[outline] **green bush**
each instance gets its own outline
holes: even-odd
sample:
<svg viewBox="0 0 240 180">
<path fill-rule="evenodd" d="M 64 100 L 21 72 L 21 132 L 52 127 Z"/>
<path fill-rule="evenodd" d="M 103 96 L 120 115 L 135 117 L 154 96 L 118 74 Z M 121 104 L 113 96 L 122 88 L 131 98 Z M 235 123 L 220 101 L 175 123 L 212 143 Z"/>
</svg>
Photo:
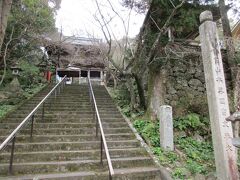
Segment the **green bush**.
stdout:
<svg viewBox="0 0 240 180">
<path fill-rule="evenodd" d="M 189 114 L 183 117 L 178 118 L 174 120 L 174 127 L 182 131 L 189 129 L 195 130 L 204 125 L 201 121 L 200 116 L 198 114 L 192 113 L 190 114 Z"/>
<path fill-rule="evenodd" d="M 169 151 L 165 151 L 160 147 L 153 147 L 152 149 L 153 153 L 157 156 L 162 165 L 166 164 L 165 165 L 176 163 L 174 162 L 179 161 L 179 157 L 178 156 L 175 152 Z"/>
<path fill-rule="evenodd" d="M 212 144 L 209 142 L 200 142 L 190 137 L 185 137 L 187 138 L 178 137 L 175 142 L 180 149 L 181 147 L 181 149 L 187 157 L 186 166 L 193 174 L 200 173 L 204 174 L 207 172 L 208 172 L 214 168 L 214 157 Z"/>
<path fill-rule="evenodd" d="M 198 174 L 196 173 L 204 174 L 208 171 L 207 170 L 205 166 L 204 165 L 197 162 L 191 159 L 187 159 L 186 164 L 186 168 L 193 174 Z"/>
<path fill-rule="evenodd" d="M 32 85 L 32 87 L 26 88 L 24 90 L 23 94 L 24 98 L 28 98 L 32 97 L 32 96 L 40 91 L 45 85 L 43 84 L 39 84 L 37 85 Z"/>
<path fill-rule="evenodd" d="M 130 95 L 127 89 L 127 87 L 122 84 L 117 87 L 117 89 L 110 89 L 112 98 L 113 98 L 116 103 L 121 109 L 122 113 L 128 117 L 130 117 L 132 112 L 131 113 L 130 100 Z"/>
<path fill-rule="evenodd" d="M 139 133 L 146 141 L 150 145 L 153 152 L 157 157 L 162 165 L 170 166 L 174 170 L 171 176 L 175 179 L 185 179 L 192 175 L 199 173 L 202 174 L 206 174 L 214 170 L 214 161 L 213 148 L 211 142 L 207 141 L 198 141 L 189 136 L 183 137 L 178 136 L 175 140 L 175 145 L 184 155 L 183 157 L 178 154 L 174 151 L 164 151 L 160 146 L 159 123 L 151 121 L 147 119 L 135 119 L 133 123 L 134 127 L 136 128 Z M 177 122 L 174 124 L 177 129 L 182 131 L 190 129 L 196 131 L 200 128 L 200 129 L 209 122 L 209 120 L 200 116 L 197 114 L 190 114 L 180 118 L 179 117 Z M 190 131 L 191 134 L 194 131 Z"/>
<path fill-rule="evenodd" d="M 134 126 L 143 137 L 144 139 L 149 141 L 151 146 L 155 147 L 160 146 L 159 129 L 159 125 L 160 124 L 149 121 L 147 121 L 142 119 L 138 119 L 133 122 L 133 124 Z"/>
<path fill-rule="evenodd" d="M 182 168 L 177 168 L 173 171 L 172 175 L 174 179 L 182 179 L 182 180 L 186 179 L 187 169 L 185 168 L 180 167 Z"/>
</svg>

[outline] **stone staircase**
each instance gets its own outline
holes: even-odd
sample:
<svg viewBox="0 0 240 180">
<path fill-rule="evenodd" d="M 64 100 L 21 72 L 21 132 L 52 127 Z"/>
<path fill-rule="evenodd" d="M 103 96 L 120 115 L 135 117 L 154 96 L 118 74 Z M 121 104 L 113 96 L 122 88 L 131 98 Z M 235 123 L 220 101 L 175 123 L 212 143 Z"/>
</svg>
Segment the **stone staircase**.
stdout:
<svg viewBox="0 0 240 180">
<path fill-rule="evenodd" d="M 39 111 L 35 116 L 34 129 L 32 138 L 30 138 L 30 126 L 26 126 L 18 135 L 16 139 L 13 166 L 13 175 L 8 174 L 11 145 L 8 145 L 4 151 L 0 153 L 0 179 L 88 179 L 109 179 L 106 157 L 101 165 L 100 161 L 100 135 L 96 138 L 94 116 L 89 99 L 88 89 L 87 85 L 67 85 L 62 92 L 52 104 L 51 108 L 46 105 L 45 116 L 43 121 Z M 115 175 L 112 179 L 132 179 L 140 180 L 163 179 L 160 169 L 140 143 L 114 104 L 104 86 L 93 85 L 93 88 L 97 103 L 112 162 Z M 0 121 L 0 144 L 12 130 L 19 124 L 41 99 L 47 94 L 50 88 L 47 88 L 21 106 L 16 111 Z"/>
</svg>

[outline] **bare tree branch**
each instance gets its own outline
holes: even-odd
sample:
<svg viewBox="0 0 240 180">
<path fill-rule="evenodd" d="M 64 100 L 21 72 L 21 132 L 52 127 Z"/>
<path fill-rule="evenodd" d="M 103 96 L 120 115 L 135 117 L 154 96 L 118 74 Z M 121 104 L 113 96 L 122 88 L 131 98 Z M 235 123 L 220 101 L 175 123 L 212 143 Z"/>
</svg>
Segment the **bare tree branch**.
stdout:
<svg viewBox="0 0 240 180">
<path fill-rule="evenodd" d="M 167 30 L 170 23 L 170 22 L 177 11 L 179 9 L 180 9 L 185 2 L 185 0 L 183 0 L 180 4 L 175 7 L 168 18 L 158 34 L 158 35 L 151 48 L 148 54 L 147 59 L 147 64 L 151 64 L 151 62 L 153 59 L 158 45 L 160 41 L 161 36 L 166 33 Z"/>
</svg>

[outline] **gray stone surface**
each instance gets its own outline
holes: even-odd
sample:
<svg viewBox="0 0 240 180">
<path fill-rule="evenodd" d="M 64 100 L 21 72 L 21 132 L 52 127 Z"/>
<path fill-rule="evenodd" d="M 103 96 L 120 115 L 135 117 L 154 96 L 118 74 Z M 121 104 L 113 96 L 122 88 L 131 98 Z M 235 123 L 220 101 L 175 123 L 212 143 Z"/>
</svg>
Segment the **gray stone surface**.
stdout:
<svg viewBox="0 0 240 180">
<path fill-rule="evenodd" d="M 211 21 L 212 17 L 211 12 L 206 11 L 201 14 L 200 19 L 202 23 L 199 29 L 200 31 L 200 35 L 202 55 L 207 93 L 212 135 L 217 176 L 219 180 L 238 180 L 239 178 L 238 173 L 236 151 L 236 148 L 232 144 L 232 139 L 233 135 L 231 123 L 226 121 L 226 119 L 229 115 L 229 107 L 225 81 L 224 72 L 221 53 L 219 43 L 219 41 L 216 24 L 215 22 Z"/>
<path fill-rule="evenodd" d="M 172 111 L 172 107 L 167 105 L 164 105 L 160 107 L 160 109 L 158 117 L 160 120 L 160 143 L 162 148 L 166 150 L 174 150 L 173 137 L 173 124 Z"/>
<path fill-rule="evenodd" d="M 213 17 L 211 11 L 205 11 L 201 13 L 200 16 L 200 22 L 202 23 L 207 20 L 213 20 Z"/>
<path fill-rule="evenodd" d="M 202 87 L 202 84 L 200 80 L 196 79 L 191 79 L 188 84 L 191 86 L 189 87 L 194 87 L 192 88 L 197 89 L 198 87 Z"/>
</svg>

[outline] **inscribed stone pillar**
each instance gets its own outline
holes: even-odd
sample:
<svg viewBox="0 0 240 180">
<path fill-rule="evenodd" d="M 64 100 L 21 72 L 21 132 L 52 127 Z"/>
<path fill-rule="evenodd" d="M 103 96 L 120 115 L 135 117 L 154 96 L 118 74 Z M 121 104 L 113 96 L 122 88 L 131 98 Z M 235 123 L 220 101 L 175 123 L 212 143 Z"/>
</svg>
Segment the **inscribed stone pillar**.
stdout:
<svg viewBox="0 0 240 180">
<path fill-rule="evenodd" d="M 103 79 L 105 86 L 107 84 L 106 80 L 108 79 L 106 79 L 107 71 L 104 71 L 103 75 Z"/>
<path fill-rule="evenodd" d="M 88 74 L 87 75 L 90 80 L 90 70 L 88 70 Z"/>
<path fill-rule="evenodd" d="M 200 29 L 200 35 L 202 54 L 207 93 L 207 94 L 212 135 L 217 176 L 219 180 L 238 180 L 238 175 L 236 153 L 236 148 L 232 144 L 232 139 L 233 135 L 231 123 L 225 120 L 229 115 L 229 107 L 227 94 L 223 67 L 221 54 L 218 36 L 217 31 L 216 24 L 213 20 L 212 13 L 209 11 L 204 11 L 200 16 L 200 20 L 201 24 Z"/>
<path fill-rule="evenodd" d="M 81 82 L 81 70 L 79 70 L 79 85 Z"/>
<path fill-rule="evenodd" d="M 101 69 L 100 74 L 100 84 L 103 85 L 104 85 L 104 81 L 103 72 Z"/>
<path fill-rule="evenodd" d="M 160 141 L 161 147 L 165 150 L 174 150 L 173 137 L 173 128 L 172 111 L 172 107 L 167 105 L 164 105 L 160 107 L 159 116 L 158 116 L 160 120 Z"/>
</svg>

